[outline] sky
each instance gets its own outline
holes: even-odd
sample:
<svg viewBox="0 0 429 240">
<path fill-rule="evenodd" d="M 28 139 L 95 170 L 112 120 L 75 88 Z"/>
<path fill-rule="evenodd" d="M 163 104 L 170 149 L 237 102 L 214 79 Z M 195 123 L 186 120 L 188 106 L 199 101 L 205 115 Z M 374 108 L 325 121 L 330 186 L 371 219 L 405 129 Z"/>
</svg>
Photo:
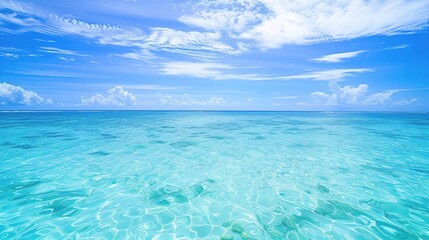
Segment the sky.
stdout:
<svg viewBox="0 0 429 240">
<path fill-rule="evenodd" d="M 217 0 L 180 1 L 166 0 L 79 0 L 69 1 L 47 0 L 0 0 L 0 110 L 128 110 L 260 110 L 291 111 L 429 111 L 429 0 Z"/>
</svg>

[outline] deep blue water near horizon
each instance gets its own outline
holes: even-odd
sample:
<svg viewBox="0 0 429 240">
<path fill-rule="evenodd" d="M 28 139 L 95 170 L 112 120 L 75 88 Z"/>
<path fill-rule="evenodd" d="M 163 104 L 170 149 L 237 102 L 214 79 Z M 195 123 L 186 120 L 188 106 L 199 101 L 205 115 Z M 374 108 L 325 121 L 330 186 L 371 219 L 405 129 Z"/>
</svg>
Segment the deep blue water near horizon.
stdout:
<svg viewBox="0 0 429 240">
<path fill-rule="evenodd" d="M 410 113 L 308 112 L 170 112 L 142 111 L 72 112 L 0 112 L 0 239 L 248 239 L 429 239 L 429 114 Z"/>
</svg>

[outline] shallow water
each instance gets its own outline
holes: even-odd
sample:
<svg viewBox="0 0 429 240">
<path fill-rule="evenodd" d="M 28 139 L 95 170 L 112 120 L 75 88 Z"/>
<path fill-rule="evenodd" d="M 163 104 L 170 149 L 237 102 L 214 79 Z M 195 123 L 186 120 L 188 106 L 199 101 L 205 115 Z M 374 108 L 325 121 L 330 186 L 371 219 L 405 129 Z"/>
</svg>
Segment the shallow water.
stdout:
<svg viewBox="0 0 429 240">
<path fill-rule="evenodd" d="M 223 239 L 429 239 L 429 114 L 357 113 L 237 112 L 33 112 L 29 113 L 0 113 L 0 239 Z"/>
</svg>

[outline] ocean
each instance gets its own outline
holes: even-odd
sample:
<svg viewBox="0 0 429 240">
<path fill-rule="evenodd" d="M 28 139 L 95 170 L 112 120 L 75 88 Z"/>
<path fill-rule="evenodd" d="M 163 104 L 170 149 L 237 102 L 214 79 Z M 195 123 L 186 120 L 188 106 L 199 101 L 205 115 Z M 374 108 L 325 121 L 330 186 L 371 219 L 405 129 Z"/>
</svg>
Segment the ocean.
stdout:
<svg viewBox="0 0 429 240">
<path fill-rule="evenodd" d="M 0 239 L 225 239 L 429 239 L 429 114 L 419 113 L 300 112 L 127 111 L 67 112 L 0 112 Z"/>
</svg>

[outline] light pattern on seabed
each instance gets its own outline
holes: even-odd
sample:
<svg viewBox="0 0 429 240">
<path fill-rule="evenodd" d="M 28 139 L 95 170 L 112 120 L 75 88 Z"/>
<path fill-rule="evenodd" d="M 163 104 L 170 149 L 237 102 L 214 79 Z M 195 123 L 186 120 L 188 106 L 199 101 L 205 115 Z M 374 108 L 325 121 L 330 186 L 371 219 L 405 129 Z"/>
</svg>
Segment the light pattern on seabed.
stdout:
<svg viewBox="0 0 429 240">
<path fill-rule="evenodd" d="M 34 112 L 30 113 L 0 113 L 0 239 L 89 239 L 239 239 L 429 239 L 429 114 L 357 113 L 237 112 Z"/>
</svg>

